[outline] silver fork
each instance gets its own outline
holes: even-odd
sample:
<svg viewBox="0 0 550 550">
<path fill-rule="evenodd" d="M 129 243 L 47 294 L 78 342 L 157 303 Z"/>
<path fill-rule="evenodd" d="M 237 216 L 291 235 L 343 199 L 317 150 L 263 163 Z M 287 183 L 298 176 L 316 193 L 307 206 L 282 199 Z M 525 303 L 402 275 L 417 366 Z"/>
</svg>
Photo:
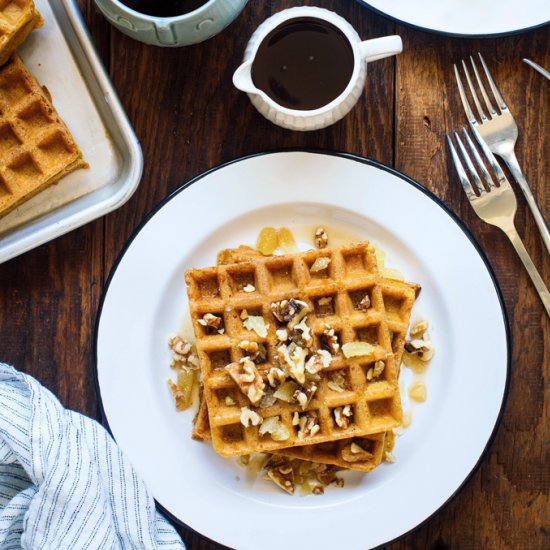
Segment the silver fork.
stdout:
<svg viewBox="0 0 550 550">
<path fill-rule="evenodd" d="M 498 227 L 507 235 L 524 265 L 542 301 L 548 315 L 550 318 L 550 293 L 529 255 L 515 228 L 514 221 L 517 205 L 515 194 L 510 184 L 491 151 L 483 150 L 488 162 L 497 178 L 498 186 L 484 164 L 468 133 L 462 128 L 463 134 L 471 152 L 470 156 L 460 137 L 457 132 L 454 133 L 457 144 L 470 176 L 466 172 L 449 135 L 447 135 L 447 139 L 455 166 L 460 180 L 468 199 L 477 215 L 485 222 Z M 482 183 L 478 170 L 482 174 L 486 187 Z M 479 170 L 471 160 L 472 155 Z"/>
<path fill-rule="evenodd" d="M 474 60 L 470 57 L 472 68 L 489 116 L 487 117 L 480 102 L 465 62 L 461 62 L 473 100 L 481 122 L 477 120 L 470 106 L 456 65 L 454 65 L 454 71 L 461 99 L 472 131 L 477 128 L 476 137 L 481 147 L 488 147 L 490 151 L 503 159 L 523 193 L 542 237 L 548 253 L 550 253 L 550 232 L 531 190 L 518 163 L 514 149 L 518 134 L 518 129 L 515 121 L 491 76 L 482 56 L 478 53 L 486 77 L 493 94 L 499 113 L 493 106 L 481 79 Z"/>
</svg>

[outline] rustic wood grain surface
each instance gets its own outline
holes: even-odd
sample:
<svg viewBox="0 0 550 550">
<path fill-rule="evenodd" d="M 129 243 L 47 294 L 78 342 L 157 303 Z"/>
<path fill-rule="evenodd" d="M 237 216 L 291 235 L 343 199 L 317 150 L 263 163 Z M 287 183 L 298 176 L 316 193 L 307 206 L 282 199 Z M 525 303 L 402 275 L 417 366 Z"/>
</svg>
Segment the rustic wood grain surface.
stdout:
<svg viewBox="0 0 550 550">
<path fill-rule="evenodd" d="M 91 0 L 79 0 L 85 21 L 141 143 L 146 164 L 141 185 L 129 202 L 117 211 L 0 266 L 0 359 L 36 377 L 56 394 L 66 406 L 99 419 L 99 412 L 93 379 L 92 335 L 101 293 L 115 259 L 132 231 L 153 207 L 186 180 L 215 165 L 249 153 L 279 148 L 310 147 L 352 152 L 386 163 L 418 180 L 446 202 L 469 227 L 490 260 L 504 295 L 513 338 L 512 376 L 507 408 L 493 444 L 478 470 L 458 495 L 426 524 L 388 547 L 394 549 L 447 548 L 550 549 L 550 324 L 527 275 L 504 235 L 475 217 L 452 171 L 443 135 L 466 122 L 452 78 L 452 63 L 478 51 L 483 53 L 520 127 L 517 155 L 546 219 L 550 218 L 550 83 L 520 61 L 526 56 L 550 68 L 550 32 L 548 27 L 516 36 L 481 40 L 444 37 L 401 26 L 349 0 L 321 0 L 302 2 L 333 9 L 349 20 L 364 39 L 396 33 L 403 37 L 404 51 L 400 56 L 371 64 L 365 92 L 354 110 L 346 118 L 328 129 L 307 133 L 290 132 L 274 126 L 255 111 L 245 95 L 232 88 L 231 79 L 251 32 L 267 17 L 280 9 L 302 3 L 288 0 L 250 1 L 240 17 L 219 36 L 194 47 L 169 50 L 146 46 L 119 33 L 100 15 Z M 517 221 L 520 232 L 545 281 L 550 283 L 550 262 L 524 201 L 520 196 Z M 213 550 L 221 547 L 185 530 L 179 530 L 190 549 Z M 465 280 L 458 292 L 466 293 L 477 282 Z"/>
</svg>

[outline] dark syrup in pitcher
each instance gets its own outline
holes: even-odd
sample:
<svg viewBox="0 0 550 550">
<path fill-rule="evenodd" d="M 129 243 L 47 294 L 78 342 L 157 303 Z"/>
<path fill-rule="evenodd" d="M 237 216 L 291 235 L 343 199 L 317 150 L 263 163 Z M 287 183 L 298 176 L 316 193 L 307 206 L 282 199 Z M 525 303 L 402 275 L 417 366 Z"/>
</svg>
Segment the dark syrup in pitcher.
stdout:
<svg viewBox="0 0 550 550">
<path fill-rule="evenodd" d="M 189 13 L 206 4 L 208 0 L 121 0 L 121 2 L 130 8 L 146 15 L 165 17 L 173 17 Z"/>
<path fill-rule="evenodd" d="M 341 94 L 349 83 L 353 72 L 354 64 L 353 50 L 348 40 L 341 30 L 326 21 L 315 18 L 305 17 L 290 20 L 278 26 L 264 38 L 259 47 L 252 65 L 252 79 L 255 86 L 263 91 L 279 105 L 296 110 L 313 110 L 325 106 Z"/>
</svg>

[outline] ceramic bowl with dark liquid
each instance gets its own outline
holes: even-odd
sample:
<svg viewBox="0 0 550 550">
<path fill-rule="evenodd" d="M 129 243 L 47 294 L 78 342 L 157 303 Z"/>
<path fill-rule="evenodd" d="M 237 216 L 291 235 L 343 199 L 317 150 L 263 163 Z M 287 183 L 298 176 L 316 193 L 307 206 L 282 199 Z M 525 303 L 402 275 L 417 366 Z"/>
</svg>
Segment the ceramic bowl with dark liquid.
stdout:
<svg viewBox="0 0 550 550">
<path fill-rule="evenodd" d="M 353 107 L 363 91 L 367 73 L 367 63 L 402 52 L 402 42 L 400 36 L 391 36 L 363 41 L 349 23 L 334 12 L 321 8 L 304 6 L 283 10 L 263 22 L 253 34 L 247 46 L 242 64 L 233 74 L 233 82 L 238 89 L 247 92 L 254 106 L 269 120 L 282 127 L 303 131 L 319 129 L 330 125 L 344 117 Z"/>
<path fill-rule="evenodd" d="M 135 39 L 148 44 L 160 46 L 175 47 L 185 46 L 201 42 L 219 33 L 235 19 L 245 6 L 248 0 L 95 0 L 96 5 L 106 18 L 122 32 Z"/>
</svg>

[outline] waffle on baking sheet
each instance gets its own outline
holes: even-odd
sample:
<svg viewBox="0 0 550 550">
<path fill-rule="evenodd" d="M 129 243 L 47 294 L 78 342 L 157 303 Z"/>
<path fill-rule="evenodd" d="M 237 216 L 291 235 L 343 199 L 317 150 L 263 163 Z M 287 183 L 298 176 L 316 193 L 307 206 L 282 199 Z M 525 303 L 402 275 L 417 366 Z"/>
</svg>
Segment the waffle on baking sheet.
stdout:
<svg viewBox="0 0 550 550">
<path fill-rule="evenodd" d="M 14 55 L 7 64 L 0 68 L 0 168 L 0 216 L 5 215 L 17 206 L 77 168 L 84 166 L 81 152 L 67 128 L 56 112 L 47 93 L 28 71 L 18 56 Z"/>
<path fill-rule="evenodd" d="M 6 63 L 19 45 L 21 45 L 31 31 L 42 26 L 43 20 L 32 0 L 0 0 L 0 66 Z"/>
<path fill-rule="evenodd" d="M 216 451 L 225 457 L 260 452 L 274 452 L 284 448 L 330 442 L 384 432 L 400 424 L 402 413 L 397 381 L 400 358 L 417 289 L 416 285 L 384 278 L 378 272 L 374 251 L 366 242 L 331 249 L 314 250 L 292 255 L 264 257 L 252 256 L 249 261 L 187 271 L 186 278 L 190 309 L 201 367 L 213 445 Z"/>
</svg>

